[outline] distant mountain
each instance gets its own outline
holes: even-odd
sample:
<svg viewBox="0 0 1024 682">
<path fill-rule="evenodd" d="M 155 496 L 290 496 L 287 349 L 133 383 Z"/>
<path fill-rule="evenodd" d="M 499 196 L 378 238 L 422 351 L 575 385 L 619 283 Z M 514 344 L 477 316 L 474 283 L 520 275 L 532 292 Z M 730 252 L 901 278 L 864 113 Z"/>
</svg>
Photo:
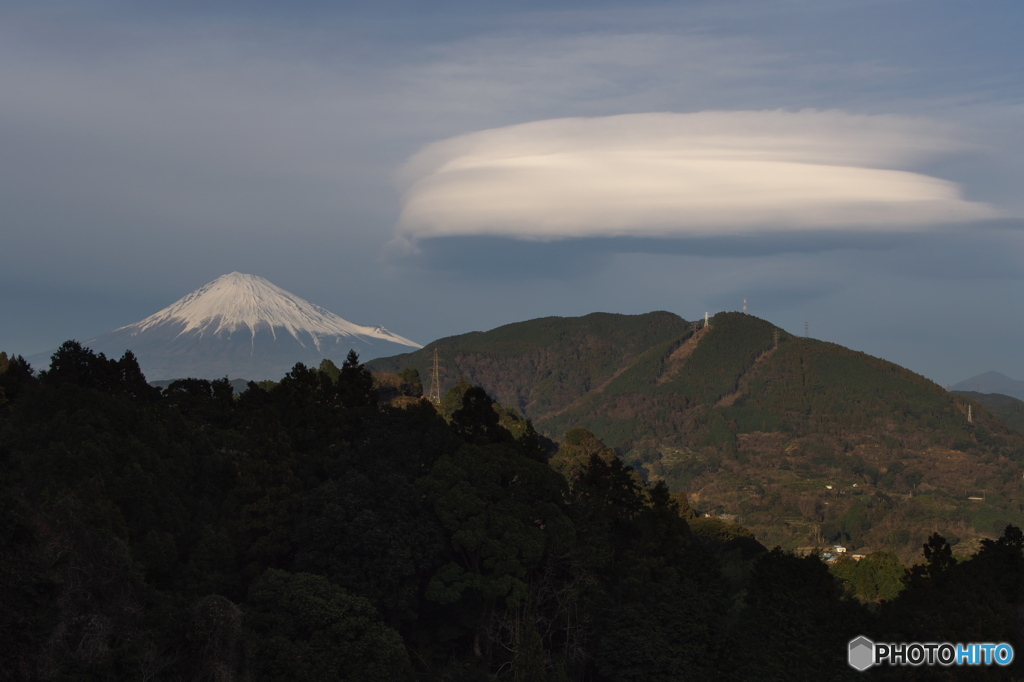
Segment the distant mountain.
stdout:
<svg viewBox="0 0 1024 682">
<path fill-rule="evenodd" d="M 463 379 L 483 386 L 499 401 L 524 413 L 542 433 L 558 441 L 572 428 L 588 428 L 651 480 L 664 480 L 673 491 L 685 490 L 696 508 L 713 515 L 734 515 L 764 543 L 794 548 L 834 541 L 858 547 L 897 549 L 908 559 L 915 558 L 928 535 L 939 529 L 966 553 L 982 536 L 997 536 L 1007 522 L 1022 524 L 1024 436 L 1010 429 L 979 402 L 957 395 L 902 367 L 837 345 L 791 335 L 765 321 L 740 313 L 718 313 L 707 327 L 662 311 L 637 316 L 597 314 L 579 318 L 545 318 L 435 341 L 421 350 L 368 363 L 372 369 L 393 372 L 415 367 L 429 389 L 434 349 L 438 351 L 443 390 Z"/>
<path fill-rule="evenodd" d="M 119 358 L 127 349 L 134 352 L 147 379 L 156 380 L 190 377 L 211 378 L 280 379 L 297 361 L 316 366 L 326 357 L 341 364 L 350 349 L 355 349 L 363 360 L 421 346 L 381 327 L 357 325 L 276 286 L 262 277 L 234 272 L 220 277 L 149 317 L 84 342 L 85 347 Z M 48 354 L 28 359 L 35 366 L 45 368 L 49 361 Z"/>
<path fill-rule="evenodd" d="M 953 386 L 951 390 L 989 394 L 1001 394 L 1024 400 L 1024 381 L 1015 380 L 999 372 L 989 371 L 959 382 Z"/>
</svg>

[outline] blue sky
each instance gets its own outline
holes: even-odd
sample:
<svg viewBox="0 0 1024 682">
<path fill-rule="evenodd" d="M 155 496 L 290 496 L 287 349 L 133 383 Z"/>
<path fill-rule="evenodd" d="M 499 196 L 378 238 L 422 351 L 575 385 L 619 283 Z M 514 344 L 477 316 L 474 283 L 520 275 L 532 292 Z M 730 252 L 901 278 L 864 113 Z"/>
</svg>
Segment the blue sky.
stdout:
<svg viewBox="0 0 1024 682">
<path fill-rule="evenodd" d="M 81 2 L 0 3 L 0 320 L 0 349 L 27 355 L 134 322 L 228 271 L 255 273 L 358 324 L 382 324 L 418 342 L 541 316 L 668 309 L 688 319 L 749 304 L 750 312 L 799 334 L 808 319 L 811 335 L 892 360 L 946 385 L 990 369 L 1024 379 L 1022 292 L 1024 276 L 1024 46 L 1024 7 L 1018 2 L 711 0 L 665 4 L 598 2 L 171 3 Z"/>
</svg>

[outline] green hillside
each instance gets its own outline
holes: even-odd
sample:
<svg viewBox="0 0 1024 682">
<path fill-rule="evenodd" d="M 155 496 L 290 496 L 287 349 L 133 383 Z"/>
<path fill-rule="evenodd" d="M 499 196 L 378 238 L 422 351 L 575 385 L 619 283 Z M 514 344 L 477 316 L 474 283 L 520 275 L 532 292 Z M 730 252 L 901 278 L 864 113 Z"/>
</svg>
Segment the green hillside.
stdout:
<svg viewBox="0 0 1024 682">
<path fill-rule="evenodd" d="M 547 318 L 441 340 L 418 352 L 368 363 L 372 369 L 394 371 L 415 367 L 428 385 L 434 347 L 440 351 L 443 390 L 462 378 L 486 388 L 497 400 L 526 414 L 540 432 L 558 441 L 568 429 L 585 428 L 616 450 L 650 480 L 664 480 L 674 492 L 686 491 L 697 510 L 737 520 L 754 531 L 762 542 L 796 548 L 841 543 L 852 548 L 893 549 L 910 558 L 934 529 L 953 539 L 955 552 L 970 553 L 983 537 L 995 537 L 1008 522 L 1024 523 L 1021 465 L 1024 460 L 1024 438 L 972 397 L 951 394 L 925 378 L 889 362 L 833 344 L 793 336 L 761 319 L 737 313 L 719 313 L 706 329 L 665 312 L 634 316 L 597 314 L 579 318 Z"/>
<path fill-rule="evenodd" d="M 993 393 L 981 393 L 970 391 L 953 391 L 953 393 L 983 405 L 996 415 L 1009 427 L 1024 434 L 1024 401 L 1008 395 Z"/>
<path fill-rule="evenodd" d="M 548 317 L 504 326 L 487 332 L 477 332 L 440 339 L 415 352 L 371 361 L 366 366 L 375 371 L 398 372 L 407 368 L 417 368 L 428 389 L 435 348 L 439 355 L 443 392 L 462 379 L 485 387 L 502 404 L 532 416 L 558 411 L 580 396 L 602 385 L 623 369 L 631 367 L 637 357 L 654 346 L 668 342 L 688 333 L 692 324 L 669 312 L 654 312 L 641 315 L 596 313 L 577 318 Z"/>
</svg>

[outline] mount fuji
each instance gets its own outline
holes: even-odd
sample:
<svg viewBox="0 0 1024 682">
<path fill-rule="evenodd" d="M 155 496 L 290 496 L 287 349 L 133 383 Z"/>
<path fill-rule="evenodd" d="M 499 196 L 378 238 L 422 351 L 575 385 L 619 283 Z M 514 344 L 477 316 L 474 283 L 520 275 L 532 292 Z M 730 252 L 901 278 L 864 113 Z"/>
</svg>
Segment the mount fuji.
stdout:
<svg viewBox="0 0 1024 682">
<path fill-rule="evenodd" d="M 340 365 L 351 348 L 364 360 L 407 351 L 422 345 L 377 326 L 364 326 L 352 323 L 277 286 L 259 276 L 232 272 L 216 279 L 149 317 L 87 341 L 83 345 L 112 357 L 120 357 L 128 348 L 135 354 L 144 373 L 149 380 L 184 378 L 212 378 L 279 379 L 298 362 L 315 367 L 326 357 Z"/>
</svg>

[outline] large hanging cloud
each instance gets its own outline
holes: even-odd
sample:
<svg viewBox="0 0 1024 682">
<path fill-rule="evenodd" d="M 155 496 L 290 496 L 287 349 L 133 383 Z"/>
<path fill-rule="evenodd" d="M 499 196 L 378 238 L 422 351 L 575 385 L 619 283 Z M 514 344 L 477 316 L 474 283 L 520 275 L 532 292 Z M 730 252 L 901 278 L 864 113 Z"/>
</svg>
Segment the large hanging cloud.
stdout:
<svg viewBox="0 0 1024 682">
<path fill-rule="evenodd" d="M 744 111 L 740 112 L 662 113 L 547 120 L 472 133 L 431 144 L 409 160 L 399 175 L 405 190 L 398 237 L 410 241 L 443 236 L 498 236 L 534 240 L 605 236 L 705 236 L 798 231 L 912 231 L 943 223 L 957 223 L 998 217 L 999 212 L 989 205 L 965 200 L 956 184 L 909 169 L 959 148 L 946 126 L 922 118 L 854 115 L 836 111 Z"/>
</svg>

